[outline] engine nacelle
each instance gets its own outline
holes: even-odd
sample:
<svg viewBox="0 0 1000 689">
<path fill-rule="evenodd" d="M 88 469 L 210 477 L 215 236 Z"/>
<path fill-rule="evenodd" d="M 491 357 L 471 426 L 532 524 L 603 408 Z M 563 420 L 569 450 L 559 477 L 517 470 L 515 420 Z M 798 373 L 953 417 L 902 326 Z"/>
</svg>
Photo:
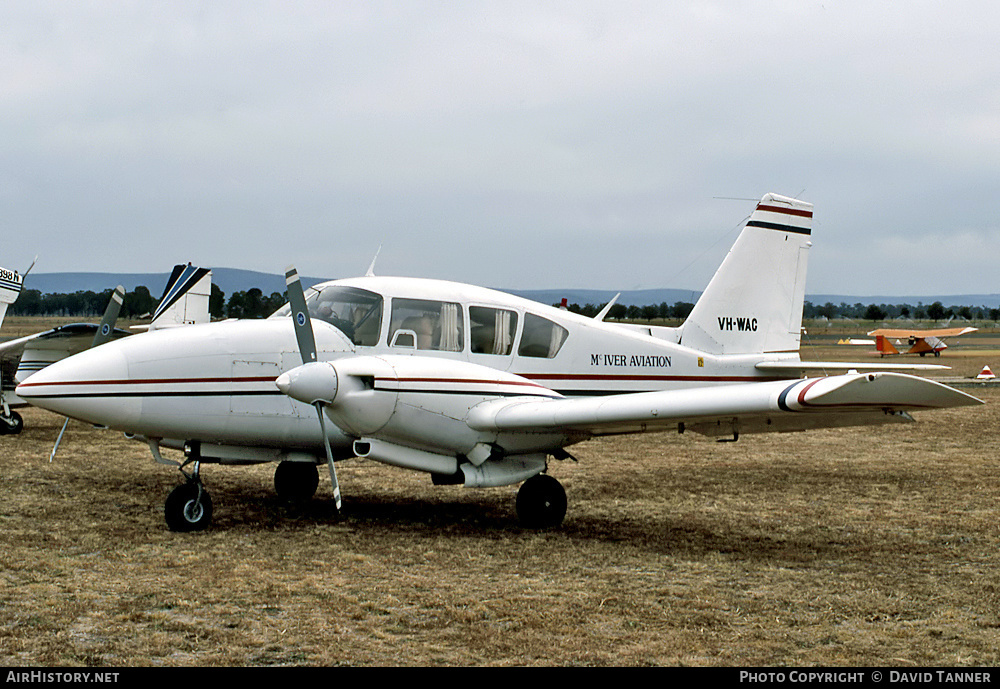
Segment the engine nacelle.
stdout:
<svg viewBox="0 0 1000 689">
<path fill-rule="evenodd" d="M 460 468 L 465 478 L 465 487 L 495 487 L 518 484 L 543 471 L 546 467 L 546 455 L 519 455 L 506 457 L 501 460 L 489 461 L 479 466 L 474 466 L 470 464 L 462 464 Z"/>
</svg>

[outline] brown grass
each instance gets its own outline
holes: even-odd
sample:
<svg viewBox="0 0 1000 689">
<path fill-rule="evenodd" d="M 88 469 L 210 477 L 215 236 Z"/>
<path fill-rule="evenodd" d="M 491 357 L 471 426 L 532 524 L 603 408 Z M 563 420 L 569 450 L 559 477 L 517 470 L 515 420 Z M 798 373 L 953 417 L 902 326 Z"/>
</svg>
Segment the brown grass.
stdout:
<svg viewBox="0 0 1000 689">
<path fill-rule="evenodd" d="M 574 448 L 579 463 L 559 462 L 552 471 L 566 486 L 571 508 L 562 529 L 546 532 L 522 531 L 515 522 L 512 488 L 480 490 L 432 486 L 426 476 L 357 460 L 340 464 L 346 515 L 335 517 L 325 479 L 315 500 L 300 509 L 280 503 L 271 490 L 272 467 L 206 467 L 202 474 L 217 506 L 215 524 L 203 534 L 174 534 L 163 524 L 162 501 L 180 478 L 176 471 L 153 463 L 144 445 L 72 422 L 54 463 L 46 461 L 62 420 L 41 410 L 26 409 L 24 434 L 0 437 L 0 665 L 174 666 L 377 665 L 654 665 L 987 666 L 1000 662 L 996 641 L 1000 622 L 1000 536 L 997 437 L 1000 389 L 973 390 L 987 406 L 918 415 L 919 424 L 742 438 L 738 443 L 717 443 L 699 436 L 663 434 L 598 440 Z M 962 359 L 963 370 L 982 366 Z"/>
</svg>

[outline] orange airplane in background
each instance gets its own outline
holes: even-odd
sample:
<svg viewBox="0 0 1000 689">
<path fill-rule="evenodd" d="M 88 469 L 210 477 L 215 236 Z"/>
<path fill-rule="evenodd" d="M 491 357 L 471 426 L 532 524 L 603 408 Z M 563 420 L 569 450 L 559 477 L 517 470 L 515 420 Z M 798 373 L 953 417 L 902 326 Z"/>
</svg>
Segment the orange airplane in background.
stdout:
<svg viewBox="0 0 1000 689">
<path fill-rule="evenodd" d="M 935 356 L 940 356 L 941 351 L 947 347 L 942 338 L 955 337 L 977 331 L 975 327 L 958 327 L 952 328 L 921 330 L 895 329 L 876 329 L 867 334 L 876 337 L 876 350 L 883 356 L 901 354 L 899 350 L 890 342 L 889 338 L 906 339 L 910 348 L 902 354 L 920 354 L 921 357 L 931 352 Z"/>
</svg>

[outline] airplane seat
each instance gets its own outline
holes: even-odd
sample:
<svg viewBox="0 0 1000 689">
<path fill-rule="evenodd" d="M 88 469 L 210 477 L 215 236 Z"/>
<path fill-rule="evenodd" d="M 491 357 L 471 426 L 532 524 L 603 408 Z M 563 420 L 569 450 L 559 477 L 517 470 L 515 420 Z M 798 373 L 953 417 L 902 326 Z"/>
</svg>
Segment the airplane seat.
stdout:
<svg viewBox="0 0 1000 689">
<path fill-rule="evenodd" d="M 494 353 L 495 345 L 495 328 L 487 325 L 481 325 L 472 330 L 471 335 L 471 352 L 479 354 L 490 354 Z"/>
<path fill-rule="evenodd" d="M 412 330 L 417 334 L 417 348 L 428 350 L 433 348 L 434 325 L 429 316 L 414 316 L 404 320 L 400 328 Z"/>
</svg>

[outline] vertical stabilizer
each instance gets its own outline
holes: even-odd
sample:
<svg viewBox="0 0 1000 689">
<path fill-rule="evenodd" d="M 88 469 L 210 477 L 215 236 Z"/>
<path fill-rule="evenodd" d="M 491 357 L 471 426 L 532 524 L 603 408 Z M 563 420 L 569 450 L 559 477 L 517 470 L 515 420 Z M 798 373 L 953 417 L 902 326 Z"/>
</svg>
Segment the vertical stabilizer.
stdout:
<svg viewBox="0 0 1000 689">
<path fill-rule="evenodd" d="M 8 306 L 16 301 L 21 291 L 23 283 L 23 278 L 17 271 L 4 268 L 0 268 L 0 324 L 1 326 Z"/>
<path fill-rule="evenodd" d="M 882 356 L 899 354 L 899 352 L 885 336 L 880 334 L 881 335 L 876 335 L 876 349 Z"/>
<path fill-rule="evenodd" d="M 799 347 L 807 261 L 813 212 L 812 204 L 773 194 L 767 194 L 761 200 L 720 267 L 681 328 L 681 344 L 713 354 L 743 354 L 797 351 Z"/>
<path fill-rule="evenodd" d="M 199 323 L 209 323 L 209 300 L 211 293 L 211 270 L 204 268 L 199 268 L 189 264 L 175 266 L 165 288 L 163 295 L 158 305 L 148 329 L 151 331 L 160 328 Z"/>
</svg>

